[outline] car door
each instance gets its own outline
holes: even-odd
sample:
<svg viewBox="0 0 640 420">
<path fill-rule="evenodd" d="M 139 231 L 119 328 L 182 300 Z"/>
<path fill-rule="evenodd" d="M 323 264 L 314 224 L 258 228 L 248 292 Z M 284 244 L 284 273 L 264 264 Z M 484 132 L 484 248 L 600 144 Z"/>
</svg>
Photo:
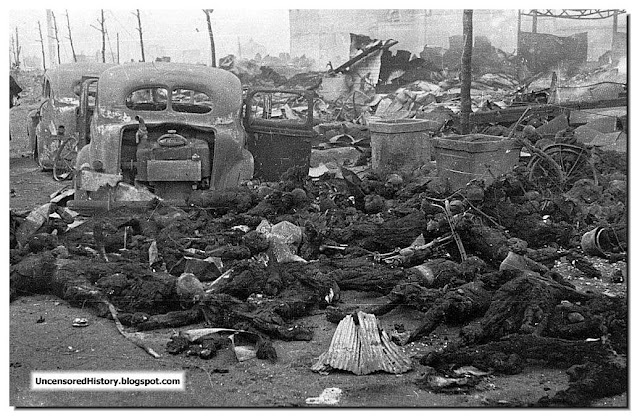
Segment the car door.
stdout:
<svg viewBox="0 0 640 420">
<path fill-rule="evenodd" d="M 293 167 L 301 167 L 308 173 L 311 151 L 311 143 L 316 134 L 313 129 L 313 95 L 312 91 L 294 90 L 264 89 L 255 89 L 247 93 L 245 101 L 244 114 L 244 126 L 248 136 L 247 146 L 254 158 L 254 177 L 266 181 L 278 181 L 283 173 Z"/>
<path fill-rule="evenodd" d="M 76 129 L 78 137 L 78 150 L 90 142 L 90 122 L 94 111 L 97 92 L 97 86 L 98 78 L 85 76 L 82 81 L 79 107 L 77 108 L 76 115 L 77 119 L 76 124 Z"/>
<path fill-rule="evenodd" d="M 57 134 L 55 121 L 56 111 L 54 101 L 54 93 L 52 84 L 46 74 L 43 81 L 43 99 L 39 105 L 36 113 L 32 115 L 32 124 L 34 127 L 34 137 L 33 141 L 34 147 L 34 157 L 42 169 L 51 169 L 53 164 L 54 155 L 60 143 Z"/>
</svg>

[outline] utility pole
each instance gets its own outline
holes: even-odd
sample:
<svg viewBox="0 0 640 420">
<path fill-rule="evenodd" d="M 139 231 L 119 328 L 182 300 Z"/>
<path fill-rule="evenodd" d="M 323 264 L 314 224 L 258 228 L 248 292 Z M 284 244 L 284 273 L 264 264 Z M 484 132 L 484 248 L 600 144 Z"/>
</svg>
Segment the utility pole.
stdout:
<svg viewBox="0 0 640 420">
<path fill-rule="evenodd" d="M 46 70 L 45 50 L 44 43 L 44 42 L 42 34 L 41 25 L 40 21 L 38 21 L 38 26 L 40 38 L 39 40 L 41 45 L 42 56 L 42 60 L 43 70 L 47 71 Z"/>
<path fill-rule="evenodd" d="M 61 64 L 60 49 L 60 40 L 59 42 L 57 23 L 55 16 L 52 11 L 52 16 L 54 28 L 55 37 L 57 49 L 58 64 Z"/>
<path fill-rule="evenodd" d="M 117 60 L 117 64 L 120 64 L 120 46 L 119 37 L 119 33 L 117 33 L 116 36 L 117 45 L 116 52 Z"/>
<path fill-rule="evenodd" d="M 470 97 L 471 85 L 471 69 L 473 38 L 473 10 L 469 9 L 465 9 L 463 13 L 463 38 L 464 42 L 463 47 L 461 67 L 461 124 L 462 134 L 469 134 L 470 130 L 471 96 Z"/>
<path fill-rule="evenodd" d="M 137 29 L 139 33 L 140 43 L 141 50 L 142 62 L 145 62 L 145 56 L 143 40 L 143 34 L 142 30 L 140 14 L 140 10 L 136 8 L 136 12 L 135 14 L 137 17 L 138 24 L 138 28 Z"/>
<path fill-rule="evenodd" d="M 211 53 L 212 61 L 212 67 L 217 67 L 216 62 L 216 57 L 214 37 L 213 34 L 210 14 L 213 12 L 213 9 L 203 9 L 204 14 L 205 12 L 208 27 L 208 31 L 210 40 Z"/>
<path fill-rule="evenodd" d="M 101 19 L 97 21 L 100 25 L 100 29 L 92 25 L 90 26 L 100 31 L 102 36 L 102 50 L 101 48 L 102 62 L 105 63 L 106 61 L 105 52 L 106 48 L 106 44 L 105 39 L 106 33 L 105 26 L 104 11 L 105 10 L 101 9 Z"/>
<path fill-rule="evenodd" d="M 74 62 L 77 62 L 77 58 L 74 47 L 71 34 L 70 22 L 69 17 L 68 10 L 65 10 L 66 14 L 67 25 L 68 31 L 68 38 L 70 42 L 73 58 Z"/>
</svg>

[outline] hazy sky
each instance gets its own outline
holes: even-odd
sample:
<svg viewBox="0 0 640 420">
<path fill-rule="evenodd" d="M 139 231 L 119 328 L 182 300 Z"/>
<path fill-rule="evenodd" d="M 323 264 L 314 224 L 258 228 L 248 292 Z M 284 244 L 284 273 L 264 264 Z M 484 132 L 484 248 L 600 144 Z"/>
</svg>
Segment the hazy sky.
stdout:
<svg viewBox="0 0 640 420">
<path fill-rule="evenodd" d="M 192 7 L 183 9 L 140 9 L 146 60 L 150 61 L 159 55 L 171 56 L 173 61 L 179 61 L 183 50 L 200 50 L 203 62 L 209 63 L 209 40 L 205 13 L 200 9 Z M 214 29 L 217 59 L 238 52 L 238 42 L 245 43 L 251 39 L 267 48 L 268 53 L 273 55 L 289 51 L 289 40 L 288 9 L 215 9 L 212 15 L 212 25 Z M 99 28 L 100 9 L 85 9 L 73 8 L 71 4 L 68 8 L 52 9 L 56 19 L 61 48 L 60 54 L 63 62 L 72 62 L 72 54 L 68 36 L 66 17 L 68 11 L 74 48 L 77 54 L 94 55 L 101 50 L 102 40 Z M 141 56 L 137 20 L 134 9 L 104 9 L 105 21 L 108 37 L 106 44 L 106 56 L 117 55 L 117 35 L 120 41 L 120 61 L 139 60 Z M 43 39 L 47 39 L 46 9 L 10 9 L 8 14 L 10 38 L 17 30 L 23 58 L 29 56 L 41 57 L 41 49 L 38 20 L 42 27 Z M 45 44 L 45 51 L 48 57 L 48 49 Z"/>
<path fill-rule="evenodd" d="M 275 55 L 281 52 L 290 52 L 289 9 L 302 7 L 321 8 L 372 8 L 389 7 L 422 8 L 426 6 L 423 0 L 396 0 L 392 3 L 360 0 L 324 0 L 314 3 L 302 2 L 298 0 L 274 0 L 268 1 L 244 0 L 240 2 L 207 2 L 187 0 L 167 2 L 140 0 L 133 2 L 115 0 L 92 3 L 96 8 L 86 8 L 87 2 L 25 0 L 7 5 L 7 25 L 9 40 L 18 28 L 22 58 L 29 56 L 42 57 L 37 25 L 40 20 L 46 44 L 46 8 L 56 5 L 53 10 L 57 21 L 63 62 L 71 62 L 72 58 L 67 29 L 65 11 L 69 13 L 73 41 L 76 52 L 94 57 L 101 49 L 101 36 L 99 31 L 93 27 L 99 27 L 100 7 L 104 7 L 106 28 L 108 33 L 106 52 L 108 58 L 117 54 L 116 36 L 119 35 L 120 61 L 140 60 L 141 56 L 135 9 L 127 7 L 140 7 L 146 58 L 147 62 L 163 55 L 170 56 L 173 61 L 181 61 L 183 50 L 199 50 L 199 62 L 210 63 L 208 34 L 205 15 L 201 8 L 214 8 L 212 19 L 215 36 L 217 58 L 238 53 L 238 43 L 246 43 L 251 39 L 267 48 L 268 54 Z M 454 1 L 447 3 L 448 8 L 478 7 L 477 1 Z M 481 7 L 506 8 L 515 6 L 503 1 L 487 0 Z M 182 5 L 183 9 L 160 9 L 177 4 Z M 622 0 L 620 6 L 628 6 L 629 0 Z M 518 4 L 523 8 L 535 6 L 535 2 L 529 5 Z M 45 46 L 46 54 L 49 60 L 49 49 Z M 589 5 L 580 3 L 583 7 Z"/>
</svg>

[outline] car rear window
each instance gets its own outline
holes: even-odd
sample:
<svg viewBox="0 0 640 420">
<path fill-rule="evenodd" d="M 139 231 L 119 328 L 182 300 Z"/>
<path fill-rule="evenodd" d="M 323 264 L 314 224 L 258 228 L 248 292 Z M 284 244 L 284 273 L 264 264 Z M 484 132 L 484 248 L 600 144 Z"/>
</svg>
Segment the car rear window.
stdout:
<svg viewBox="0 0 640 420">
<path fill-rule="evenodd" d="M 209 113 L 212 109 L 212 99 L 205 93 L 188 89 L 176 88 L 178 89 L 173 89 L 171 99 L 172 109 L 177 112 L 201 114 Z"/>
<path fill-rule="evenodd" d="M 162 111 L 167 109 L 168 97 L 167 89 L 163 88 L 142 88 L 134 91 L 127 97 L 125 101 L 127 108 L 134 110 L 155 111 Z"/>
</svg>

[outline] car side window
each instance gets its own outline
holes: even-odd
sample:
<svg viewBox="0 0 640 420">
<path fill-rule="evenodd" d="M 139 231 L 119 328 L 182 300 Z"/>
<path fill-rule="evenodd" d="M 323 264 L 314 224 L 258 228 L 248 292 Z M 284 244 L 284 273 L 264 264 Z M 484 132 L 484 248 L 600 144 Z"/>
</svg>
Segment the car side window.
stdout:
<svg viewBox="0 0 640 420">
<path fill-rule="evenodd" d="M 167 109 L 168 96 L 167 89 L 163 88 L 150 88 L 147 87 L 135 90 L 129 94 L 125 101 L 126 107 L 132 110 L 157 111 L 162 111 Z"/>
<path fill-rule="evenodd" d="M 98 81 L 96 80 L 97 81 L 92 81 L 88 86 L 88 106 L 92 108 L 96 107 L 97 91 Z"/>
<path fill-rule="evenodd" d="M 177 88 L 172 90 L 171 102 L 172 109 L 177 112 L 204 114 L 209 113 L 212 109 L 212 99 L 205 93 L 188 89 Z"/>
<path fill-rule="evenodd" d="M 307 123 L 309 107 L 302 93 L 296 92 L 280 92 L 258 91 L 251 96 L 247 103 L 249 107 L 246 111 L 250 119 L 254 121 L 264 121 L 268 120 L 273 121 L 285 121 L 288 123 L 296 125 L 303 125 Z"/>
</svg>

